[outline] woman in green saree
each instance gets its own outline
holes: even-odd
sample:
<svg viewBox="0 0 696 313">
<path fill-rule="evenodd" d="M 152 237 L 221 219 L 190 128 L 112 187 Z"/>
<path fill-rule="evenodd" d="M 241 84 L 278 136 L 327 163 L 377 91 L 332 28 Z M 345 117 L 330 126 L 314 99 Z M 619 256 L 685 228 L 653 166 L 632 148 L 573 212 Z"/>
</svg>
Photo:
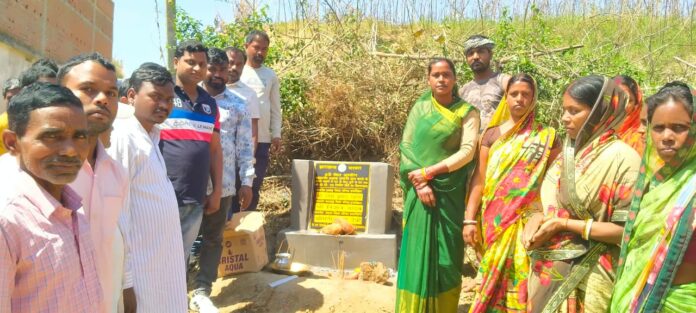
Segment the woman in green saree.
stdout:
<svg viewBox="0 0 696 313">
<path fill-rule="evenodd" d="M 424 312 L 437 313 L 456 312 L 461 288 L 461 269 L 463 258 L 462 224 L 468 174 L 475 154 L 480 120 L 477 110 L 456 96 L 456 74 L 454 64 L 448 59 L 435 59 L 428 65 L 428 80 L 431 90 L 420 97 L 410 111 L 400 147 L 401 154 L 400 167 L 401 184 L 404 196 L 403 232 L 399 263 L 397 285 L 396 312 Z"/>
<path fill-rule="evenodd" d="M 541 125 L 535 118 L 535 110 L 538 88 L 533 78 L 526 74 L 518 74 L 511 77 L 505 90 L 505 95 L 498 106 L 481 140 L 478 162 L 472 181 L 465 217 L 463 234 L 465 242 L 473 246 L 479 244 L 476 217 L 480 207 L 482 243 L 484 252 L 479 271 L 482 277 L 482 284 L 477 292 L 469 312 L 473 313 L 486 312 L 526 312 L 527 280 L 529 269 L 529 262 L 526 250 L 522 244 L 523 225 L 527 222 L 526 215 L 532 211 L 532 204 L 539 198 L 539 188 L 550 160 L 554 160 L 560 151 L 560 144 L 557 140 L 555 129 Z"/>
<path fill-rule="evenodd" d="M 618 278 L 611 305 L 611 312 L 696 312 L 696 242 L 694 238 L 696 198 L 696 118 L 692 90 L 682 83 L 670 83 L 648 99 L 649 138 L 641 172 L 625 231 Z"/>
<path fill-rule="evenodd" d="M 523 239 L 531 257 L 531 270 L 529 277 L 527 312 L 598 312 L 605 313 L 608 309 L 615 278 L 614 262 L 618 257 L 624 222 L 628 214 L 633 187 L 637 178 L 640 162 L 637 152 L 616 137 L 616 129 L 624 122 L 627 97 L 615 82 L 604 77 L 592 75 L 577 80 L 568 87 L 563 97 L 563 122 L 568 133 L 561 155 L 550 165 L 541 187 L 541 205 L 543 220 L 532 217 L 525 227 L 525 234 Z"/>
</svg>

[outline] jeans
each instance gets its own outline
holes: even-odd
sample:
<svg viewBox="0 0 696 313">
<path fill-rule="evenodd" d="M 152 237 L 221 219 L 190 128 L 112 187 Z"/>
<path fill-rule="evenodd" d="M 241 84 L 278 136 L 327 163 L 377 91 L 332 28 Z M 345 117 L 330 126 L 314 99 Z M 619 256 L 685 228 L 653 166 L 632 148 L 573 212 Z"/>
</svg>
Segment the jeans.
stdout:
<svg viewBox="0 0 696 313">
<path fill-rule="evenodd" d="M 203 215 L 200 231 L 202 238 L 198 263 L 199 269 L 195 277 L 195 288 L 194 293 L 203 293 L 209 297 L 212 288 L 212 284 L 217 278 L 217 271 L 222 251 L 222 238 L 223 232 L 226 222 L 226 217 L 232 201 L 232 196 L 221 198 L 220 205 L 220 209 L 215 213 L 208 215 Z"/>
<path fill-rule="evenodd" d="M 259 200 L 259 193 L 270 162 L 270 151 L 271 143 L 258 143 L 255 155 L 256 163 L 254 164 L 256 177 L 253 182 L 252 189 L 252 193 L 253 195 L 252 200 L 249 206 L 245 211 L 256 211 Z M 237 196 L 234 196 L 231 209 L 228 218 L 234 213 L 240 212 L 239 200 Z M 237 179 L 236 187 L 238 195 L 241 184 L 238 176 Z"/>
<path fill-rule="evenodd" d="M 190 204 L 186 204 L 179 206 L 180 221 L 182 233 L 183 245 L 185 256 L 185 264 L 188 264 L 188 261 L 193 243 L 198 235 L 202 219 L 204 208 L 203 204 L 192 203 Z"/>
</svg>

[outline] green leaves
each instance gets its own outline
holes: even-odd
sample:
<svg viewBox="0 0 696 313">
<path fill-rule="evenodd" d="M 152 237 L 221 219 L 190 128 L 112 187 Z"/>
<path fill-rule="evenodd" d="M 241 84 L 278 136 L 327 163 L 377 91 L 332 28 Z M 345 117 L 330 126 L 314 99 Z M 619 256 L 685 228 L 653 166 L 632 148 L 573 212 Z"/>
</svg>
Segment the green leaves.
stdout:
<svg viewBox="0 0 696 313">
<path fill-rule="evenodd" d="M 176 12 L 176 37 L 178 42 L 188 39 L 195 39 L 201 42 L 208 47 L 214 47 L 222 49 L 232 46 L 243 49 L 245 41 L 246 34 L 253 30 L 265 30 L 271 34 L 273 31 L 273 26 L 270 19 L 267 14 L 267 7 L 263 6 L 257 11 L 250 12 L 249 15 L 242 17 L 230 22 L 216 18 L 213 25 L 203 25 L 201 21 L 194 18 L 178 6 Z M 269 65 L 273 63 L 279 58 L 279 45 L 275 43 L 269 47 L 269 51 L 266 61 Z"/>
<path fill-rule="evenodd" d="M 283 78 L 280 82 L 281 104 L 284 115 L 291 115 L 298 111 L 303 109 L 309 104 L 307 96 L 310 86 L 309 82 L 304 78 L 297 74 L 292 73 L 283 77 Z"/>
</svg>

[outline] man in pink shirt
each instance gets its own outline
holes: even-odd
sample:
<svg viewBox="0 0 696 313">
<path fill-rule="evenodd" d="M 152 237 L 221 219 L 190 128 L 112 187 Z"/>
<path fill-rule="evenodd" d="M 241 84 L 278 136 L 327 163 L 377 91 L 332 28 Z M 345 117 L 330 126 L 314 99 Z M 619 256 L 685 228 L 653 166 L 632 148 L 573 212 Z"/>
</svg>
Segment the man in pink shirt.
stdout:
<svg viewBox="0 0 696 313">
<path fill-rule="evenodd" d="M 86 220 L 77 211 L 80 207 L 80 198 L 67 184 L 74 180 L 88 153 L 88 137 L 87 124 L 81 102 L 68 89 L 55 85 L 37 83 L 26 88 L 13 99 L 8 109 L 9 128 L 2 135 L 9 152 L 18 159 L 21 171 L 15 176 L 16 188 L 0 211 L 0 312 L 20 313 L 61 312 L 77 312 L 92 313 L 101 311 L 103 298 L 96 268 L 93 245 Z"/>
<path fill-rule="evenodd" d="M 102 136 L 108 136 L 118 110 L 118 93 L 115 67 L 98 53 L 75 56 L 62 65 L 57 74 L 58 83 L 70 89 L 81 100 L 87 121 L 89 153 L 75 181 L 69 185 L 83 198 L 83 209 L 89 223 L 92 236 L 95 243 L 97 268 L 104 295 L 104 308 L 99 312 L 116 313 L 122 297 L 126 313 L 135 312 L 135 297 L 130 262 L 130 256 L 124 237 L 129 228 L 129 220 L 121 217 L 123 213 L 128 186 L 128 179 L 124 168 L 107 154 L 103 143 L 109 141 Z"/>
</svg>

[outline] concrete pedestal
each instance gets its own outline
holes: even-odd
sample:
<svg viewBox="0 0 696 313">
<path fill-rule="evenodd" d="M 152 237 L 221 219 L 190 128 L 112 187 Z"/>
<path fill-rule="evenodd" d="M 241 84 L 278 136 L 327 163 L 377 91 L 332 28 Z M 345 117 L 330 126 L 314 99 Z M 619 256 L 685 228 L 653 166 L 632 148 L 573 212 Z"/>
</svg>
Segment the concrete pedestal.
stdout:
<svg viewBox="0 0 696 313">
<path fill-rule="evenodd" d="M 359 267 L 360 263 L 373 261 L 382 262 L 386 267 L 396 269 L 397 265 L 396 234 L 365 234 L 342 236 L 335 236 L 305 231 L 284 231 L 278 235 L 286 237 L 291 251 L 294 250 L 294 261 L 316 266 L 331 268 L 336 268 L 338 260 L 339 251 L 345 251 L 344 269 L 348 270 Z"/>
</svg>

